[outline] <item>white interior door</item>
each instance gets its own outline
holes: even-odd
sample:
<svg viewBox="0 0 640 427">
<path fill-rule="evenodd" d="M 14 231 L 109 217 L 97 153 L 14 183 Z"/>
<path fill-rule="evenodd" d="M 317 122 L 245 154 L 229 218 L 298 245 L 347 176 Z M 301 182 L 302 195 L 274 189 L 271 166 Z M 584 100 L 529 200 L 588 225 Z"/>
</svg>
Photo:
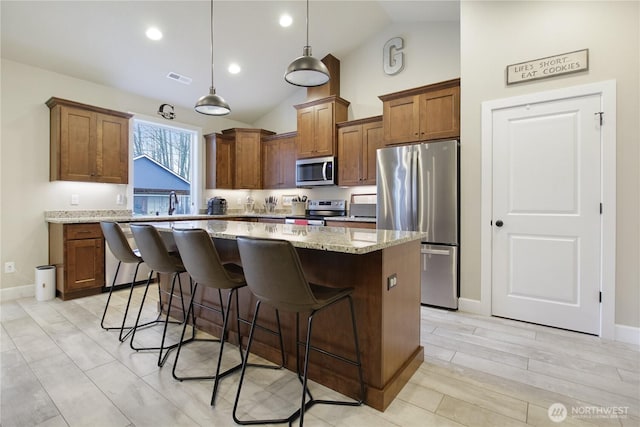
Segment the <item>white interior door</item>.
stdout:
<svg viewBox="0 0 640 427">
<path fill-rule="evenodd" d="M 601 230 L 601 125 L 600 121 L 601 95 L 594 94 L 495 110 L 492 117 L 493 134 L 492 279 L 492 314 L 505 317 L 595 334 L 600 333 Z"/>
</svg>

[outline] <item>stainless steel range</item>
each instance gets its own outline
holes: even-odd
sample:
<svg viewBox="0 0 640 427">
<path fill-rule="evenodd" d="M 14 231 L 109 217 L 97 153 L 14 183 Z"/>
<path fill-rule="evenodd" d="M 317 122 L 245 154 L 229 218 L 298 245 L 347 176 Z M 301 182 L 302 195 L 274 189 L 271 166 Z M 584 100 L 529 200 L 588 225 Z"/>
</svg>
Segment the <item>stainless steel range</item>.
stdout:
<svg viewBox="0 0 640 427">
<path fill-rule="evenodd" d="M 285 218 L 285 224 L 312 225 L 325 226 L 325 217 L 338 216 L 346 216 L 347 210 L 347 204 L 346 200 L 310 200 L 304 215 L 290 215 Z"/>
</svg>

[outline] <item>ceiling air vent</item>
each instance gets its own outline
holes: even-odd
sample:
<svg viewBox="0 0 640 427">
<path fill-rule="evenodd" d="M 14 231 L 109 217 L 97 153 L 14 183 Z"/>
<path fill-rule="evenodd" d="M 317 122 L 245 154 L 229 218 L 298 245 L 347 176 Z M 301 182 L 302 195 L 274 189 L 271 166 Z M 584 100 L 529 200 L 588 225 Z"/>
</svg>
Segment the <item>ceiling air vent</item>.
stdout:
<svg viewBox="0 0 640 427">
<path fill-rule="evenodd" d="M 192 80 L 192 78 L 187 77 L 174 72 L 170 72 L 167 74 L 167 78 L 174 80 L 187 85 L 191 84 Z"/>
</svg>

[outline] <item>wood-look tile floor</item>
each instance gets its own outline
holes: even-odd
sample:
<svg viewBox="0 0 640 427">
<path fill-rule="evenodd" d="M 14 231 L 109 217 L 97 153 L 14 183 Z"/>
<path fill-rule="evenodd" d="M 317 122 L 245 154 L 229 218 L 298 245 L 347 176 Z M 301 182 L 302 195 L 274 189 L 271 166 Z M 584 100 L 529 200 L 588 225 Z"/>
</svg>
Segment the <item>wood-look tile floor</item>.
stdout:
<svg viewBox="0 0 640 427">
<path fill-rule="evenodd" d="M 640 426 L 640 349 L 636 346 L 602 340 L 596 337 L 503 319 L 452 312 L 422 307 L 421 331 L 426 360 L 388 409 L 382 413 L 366 406 L 358 407 L 315 406 L 308 411 L 304 423 L 309 426 L 446 426 L 593 425 Z M 162 369 L 156 366 L 157 354 L 131 351 L 128 342 L 119 343 L 116 332 L 101 330 L 99 322 L 106 298 L 106 294 L 64 302 L 59 299 L 38 303 L 33 297 L 0 303 L 1 426 L 233 426 L 231 415 L 239 375 L 235 374 L 222 380 L 215 408 L 209 405 L 212 381 L 175 381 L 171 374 L 173 355 Z M 246 418 L 287 413 L 298 405 L 299 385 L 291 372 L 260 369 L 249 370 L 239 413 Z M 212 372 L 217 354 L 217 344 L 192 342 L 181 355 L 181 372 L 199 373 Z M 119 290 L 115 295 L 114 319 L 121 315 L 127 293 Z M 140 332 L 141 342 L 154 343 L 159 337 L 158 327 Z M 236 347 L 229 345 L 225 351 L 226 364 L 230 365 L 241 360 Z M 317 396 L 335 397 L 336 393 L 312 382 L 311 389 Z M 561 417 L 563 407 L 567 416 L 561 424 L 549 417 L 550 406 L 554 417 Z M 147 319 L 155 316 L 151 307 L 145 314 Z M 137 289 L 136 297 L 139 302 L 141 290 Z"/>
</svg>

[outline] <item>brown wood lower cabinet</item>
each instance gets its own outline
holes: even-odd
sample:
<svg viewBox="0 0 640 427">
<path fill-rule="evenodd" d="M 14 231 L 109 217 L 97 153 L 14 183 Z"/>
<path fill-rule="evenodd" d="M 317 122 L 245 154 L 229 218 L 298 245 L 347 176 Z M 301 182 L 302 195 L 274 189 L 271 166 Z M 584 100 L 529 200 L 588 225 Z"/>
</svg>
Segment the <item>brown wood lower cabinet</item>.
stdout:
<svg viewBox="0 0 640 427">
<path fill-rule="evenodd" d="M 105 246 L 102 232 L 99 223 L 79 224 L 60 224 L 50 223 L 49 228 L 49 263 L 56 266 L 57 270 L 56 277 L 56 292 L 59 297 L 66 300 L 100 293 L 105 283 L 104 264 L 104 256 Z"/>
</svg>

